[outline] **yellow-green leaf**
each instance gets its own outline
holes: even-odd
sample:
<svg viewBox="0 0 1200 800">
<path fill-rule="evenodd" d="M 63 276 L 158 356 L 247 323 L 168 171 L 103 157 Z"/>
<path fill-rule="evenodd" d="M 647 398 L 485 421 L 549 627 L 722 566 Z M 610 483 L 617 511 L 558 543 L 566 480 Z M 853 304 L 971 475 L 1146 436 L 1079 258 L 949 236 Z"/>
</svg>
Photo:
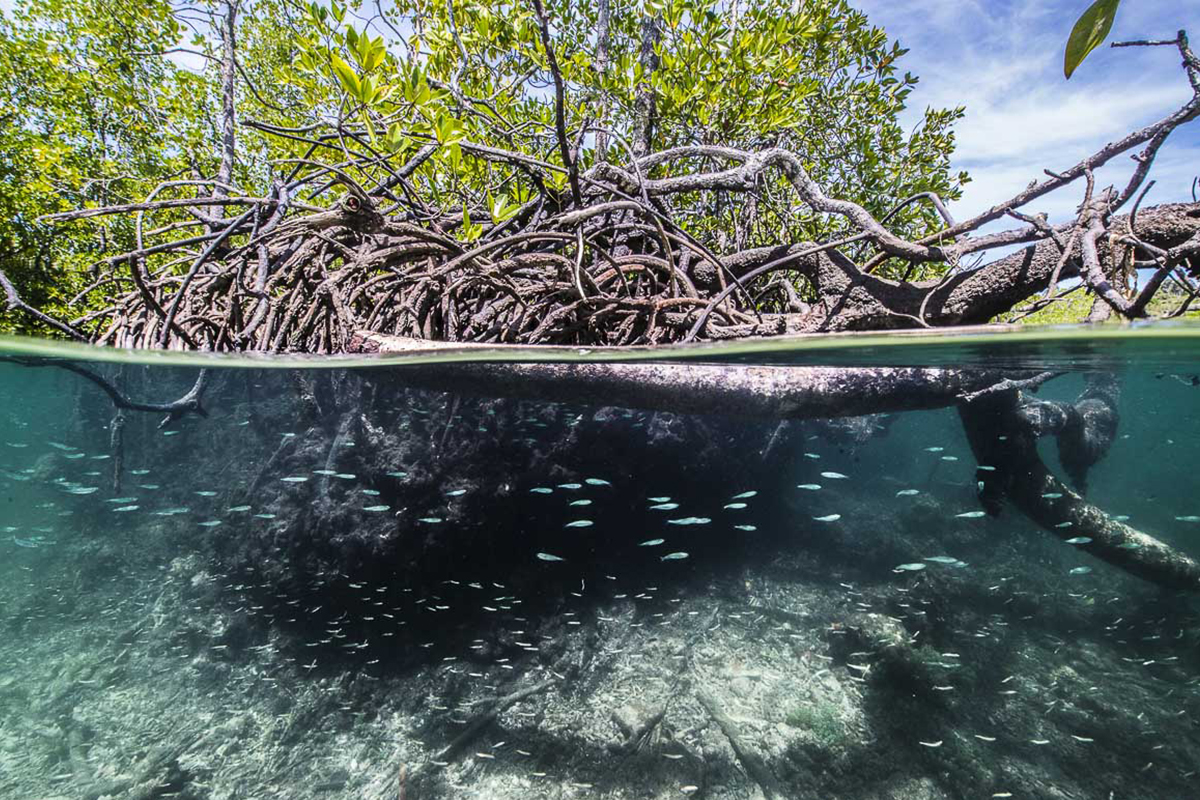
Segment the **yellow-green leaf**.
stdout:
<svg viewBox="0 0 1200 800">
<path fill-rule="evenodd" d="M 1069 79 L 1075 70 L 1088 54 L 1103 42 L 1111 29 L 1120 0 L 1096 0 L 1075 23 L 1067 42 L 1064 59 L 1064 76 Z"/>
<path fill-rule="evenodd" d="M 334 53 L 331 57 L 331 63 L 335 74 L 341 84 L 351 96 L 357 98 L 361 97 L 361 83 L 359 77 L 351 66 Z"/>
</svg>

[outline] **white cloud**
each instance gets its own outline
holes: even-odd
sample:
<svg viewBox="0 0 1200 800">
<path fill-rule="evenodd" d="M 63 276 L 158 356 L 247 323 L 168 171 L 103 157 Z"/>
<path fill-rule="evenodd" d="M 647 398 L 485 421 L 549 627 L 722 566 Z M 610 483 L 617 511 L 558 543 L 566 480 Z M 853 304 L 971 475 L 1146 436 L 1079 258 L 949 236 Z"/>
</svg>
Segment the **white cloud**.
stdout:
<svg viewBox="0 0 1200 800">
<path fill-rule="evenodd" d="M 1072 163 L 1106 142 L 1124 135 L 1135 125 L 1152 118 L 1160 117 L 1184 104 L 1178 86 L 1160 86 L 1143 92 L 1122 94 L 1084 91 L 1058 96 L 1052 89 L 1040 88 L 1030 93 L 984 98 L 968 107 L 968 116 L 958 131 L 959 152 L 964 161 L 975 164 L 1021 157 L 1072 152 Z M 1047 168 L 1064 168 L 1066 164 L 1045 163 Z"/>
<path fill-rule="evenodd" d="M 968 113 L 957 129 L 956 168 L 969 169 L 973 178 L 953 211 L 963 218 L 1016 194 L 1034 179 L 1044 178 L 1043 169 L 1063 170 L 1110 142 L 1179 108 L 1191 94 L 1173 48 L 1097 49 L 1069 82 L 1062 77 L 1062 51 L 1079 3 L 1021 0 L 1012 4 L 978 0 L 858 0 L 857 5 L 911 51 L 899 65 L 921 76 L 905 121 L 916 122 L 923 108 L 965 105 Z M 1161 152 L 1152 176 L 1160 181 L 1153 195 L 1161 202 L 1190 199 L 1191 178 L 1200 168 L 1200 126 L 1194 123 L 1175 132 Z M 1172 0 L 1144 0 L 1124 4 L 1114 29 L 1115 38 L 1169 38 L 1188 20 Z M 1080 199 L 1083 187 L 1065 190 L 1034 204 L 1030 211 L 1048 211 L 1055 219 L 1070 215 Z M 1100 181 L 1122 185 L 1133 166 L 1125 155 L 1097 174 Z"/>
</svg>

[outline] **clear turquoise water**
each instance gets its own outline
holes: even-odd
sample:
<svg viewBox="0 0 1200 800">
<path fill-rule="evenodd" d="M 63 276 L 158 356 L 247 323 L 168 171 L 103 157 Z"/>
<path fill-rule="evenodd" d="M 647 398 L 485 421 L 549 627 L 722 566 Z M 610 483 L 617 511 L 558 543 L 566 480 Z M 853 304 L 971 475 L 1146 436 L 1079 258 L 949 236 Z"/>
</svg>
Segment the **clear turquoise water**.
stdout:
<svg viewBox="0 0 1200 800">
<path fill-rule="evenodd" d="M 922 798 L 1180 798 L 1193 796 L 1200 756 L 1200 625 L 1194 593 L 1159 588 L 1062 541 L 1008 505 L 997 517 L 958 516 L 979 510 L 976 463 L 955 408 L 832 421 L 673 414 L 590 402 L 568 404 L 411 388 L 404 360 L 254 362 L 92 352 L 9 339 L 0 356 L 47 359 L 40 367 L 0 362 L 0 743 L 0 797 L 379 798 L 671 797 Z M 1200 337 L 1188 326 L 1102 331 L 1071 329 L 962 337 L 857 338 L 690 350 L 671 358 L 729 365 L 917 366 L 1055 372 L 1037 396 L 1073 403 L 1091 372 L 1117 376 L 1120 426 L 1110 451 L 1090 472 L 1087 500 L 1183 553 L 1200 559 Z M 126 411 L 114 438 L 115 407 L 104 392 L 54 362 L 83 364 L 138 401 L 163 402 L 183 395 L 206 366 L 205 417 Z M 1053 438 L 1038 442 L 1045 463 L 1062 476 Z M 594 362 L 608 355 L 565 351 L 553 359 Z"/>
</svg>

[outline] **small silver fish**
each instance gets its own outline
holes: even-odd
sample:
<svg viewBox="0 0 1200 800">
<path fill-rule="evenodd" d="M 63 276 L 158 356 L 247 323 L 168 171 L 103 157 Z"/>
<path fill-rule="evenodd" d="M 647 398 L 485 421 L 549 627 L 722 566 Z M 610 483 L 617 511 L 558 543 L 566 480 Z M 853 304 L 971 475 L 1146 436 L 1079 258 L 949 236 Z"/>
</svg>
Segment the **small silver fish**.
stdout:
<svg viewBox="0 0 1200 800">
<path fill-rule="evenodd" d="M 291 483 L 302 483 L 308 480 L 308 476 L 290 476 L 281 478 L 281 481 Z"/>
<path fill-rule="evenodd" d="M 755 497 L 759 492 L 752 490 L 751 491 L 747 491 L 734 496 L 730 499 L 735 501 L 749 499 Z"/>
<path fill-rule="evenodd" d="M 904 489 L 896 492 L 896 497 L 913 496 L 919 494 L 919 490 L 913 489 Z"/>
<path fill-rule="evenodd" d="M 577 490 L 582 488 L 582 484 L 578 483 L 565 483 L 563 484 L 559 484 L 558 487 L 559 488 L 570 490 Z"/>
<path fill-rule="evenodd" d="M 733 510 L 738 510 L 747 508 L 747 504 L 743 502 L 727 503 L 723 508 Z"/>
<path fill-rule="evenodd" d="M 943 452 L 945 447 L 933 446 L 925 448 L 926 452 L 934 453 Z"/>
<path fill-rule="evenodd" d="M 550 562 L 564 562 L 565 559 L 549 553 L 540 552 L 535 555 L 539 560 Z"/>
<path fill-rule="evenodd" d="M 947 556 L 936 556 L 932 557 L 925 557 L 923 560 L 927 562 L 942 564 L 954 564 L 959 563 L 959 560 L 955 558 Z"/>
<path fill-rule="evenodd" d="M 838 472 L 827 471 L 820 473 L 822 477 L 829 479 L 848 479 L 849 476 Z"/>
<path fill-rule="evenodd" d="M 268 520 L 276 518 L 276 515 L 272 513 L 260 513 L 254 515 L 255 518 L 266 519 Z"/>
<path fill-rule="evenodd" d="M 971 519 L 981 518 L 987 515 L 985 511 L 971 511 L 970 512 L 966 512 L 955 515 L 956 518 Z"/>
<path fill-rule="evenodd" d="M 381 512 L 388 511 L 391 506 L 384 504 L 377 505 L 367 506 L 362 510 L 369 512 Z"/>
<path fill-rule="evenodd" d="M 1092 573 L 1092 567 L 1082 566 L 1080 567 L 1072 568 L 1069 572 L 1070 575 L 1084 575 Z"/>
<path fill-rule="evenodd" d="M 746 524 L 740 524 L 732 526 L 738 530 L 752 532 L 757 530 L 757 526 Z"/>
<path fill-rule="evenodd" d="M 430 524 L 435 524 L 443 522 L 442 518 L 436 517 L 421 517 L 417 521 Z"/>
<path fill-rule="evenodd" d="M 582 519 L 569 522 L 563 527 L 570 528 L 583 528 L 592 526 L 595 523 L 591 520 Z"/>
<path fill-rule="evenodd" d="M 408 473 L 404 471 L 393 471 L 385 473 L 390 477 L 401 478 L 407 477 Z"/>
<path fill-rule="evenodd" d="M 811 491 L 821 490 L 821 484 L 811 484 L 800 484 L 795 488 Z"/>
<path fill-rule="evenodd" d="M 677 509 L 680 505 L 676 503 L 664 502 L 648 507 L 652 510 L 668 511 Z"/>
<path fill-rule="evenodd" d="M 687 517 L 685 518 L 667 520 L 668 524 L 679 525 L 694 525 L 707 524 L 711 522 L 711 518 L 695 517 Z"/>
<path fill-rule="evenodd" d="M 1044 499 L 1059 499 L 1063 497 L 1063 493 L 1056 493 L 1053 492 L 1049 493 L 1045 493 L 1040 496 Z"/>
<path fill-rule="evenodd" d="M 926 564 L 918 562 L 914 562 L 910 563 L 901 564 L 894 568 L 892 572 L 898 572 L 920 571 L 926 569 Z"/>
<path fill-rule="evenodd" d="M 589 499 L 581 499 L 573 501 L 568 505 L 573 507 L 580 506 L 587 506 L 592 504 L 592 501 Z"/>
<path fill-rule="evenodd" d="M 532 489 L 531 488 L 530 493 L 539 494 L 550 494 L 553 492 L 553 488 L 544 487 L 536 487 Z"/>
<path fill-rule="evenodd" d="M 820 459 L 820 455 L 815 453 L 805 452 L 804 457 L 815 460 Z"/>
<path fill-rule="evenodd" d="M 594 486 L 611 486 L 610 482 L 606 480 L 597 478 L 586 478 L 584 481 L 586 484 Z"/>
<path fill-rule="evenodd" d="M 354 474 L 344 473 L 335 473 L 334 477 L 344 480 L 352 480 L 358 477 Z"/>
<path fill-rule="evenodd" d="M 666 540 L 659 538 L 649 540 L 639 543 L 639 547 L 651 547 L 658 546 L 664 543 Z"/>
<path fill-rule="evenodd" d="M 251 505 L 240 505 L 239 506 L 229 507 L 228 512 L 239 513 L 251 510 Z"/>
<path fill-rule="evenodd" d="M 325 469 L 318 469 L 313 471 L 313 473 L 320 476 L 333 476 L 337 474 L 335 470 Z"/>
<path fill-rule="evenodd" d="M 1175 519 L 1176 521 L 1189 522 L 1200 522 L 1200 516 L 1192 515 L 1188 515 L 1184 516 L 1176 516 Z"/>
<path fill-rule="evenodd" d="M 217 495 L 217 492 L 213 491 L 203 490 L 200 490 L 193 492 L 197 495 L 203 497 L 213 497 Z M 302 480 L 307 480 L 306 478 Z"/>
<path fill-rule="evenodd" d="M 942 456 L 941 459 L 942 461 L 953 462 L 959 461 L 956 456 Z"/>
<path fill-rule="evenodd" d="M 662 497 L 652 497 L 648 498 L 650 502 L 657 503 L 664 503 L 668 502 L 672 499 L 666 495 Z"/>
<path fill-rule="evenodd" d="M 203 521 L 198 523 L 199 526 L 209 528 L 220 526 L 223 523 L 219 520 L 211 520 L 207 521 Z"/>
<path fill-rule="evenodd" d="M 458 490 L 447 491 L 445 496 L 454 497 L 461 496 L 466 494 L 467 489 L 456 489 Z"/>
<path fill-rule="evenodd" d="M 1066 544 L 1077 545 L 1082 545 L 1090 543 L 1093 541 L 1092 538 L 1084 536 L 1078 536 L 1080 537 L 1075 537 L 1065 540 Z"/>
<path fill-rule="evenodd" d="M 841 515 L 836 513 L 823 516 L 816 517 L 812 518 L 816 521 L 827 522 L 832 522 L 837 521 L 841 519 Z"/>
<path fill-rule="evenodd" d="M 660 558 L 661 561 L 676 560 L 682 560 L 688 558 L 689 554 L 685 552 L 672 552 Z"/>
<path fill-rule="evenodd" d="M 133 505 L 128 505 L 117 507 L 113 509 L 114 513 L 125 512 L 129 512 L 139 510 L 140 506 L 135 504 Z"/>
</svg>

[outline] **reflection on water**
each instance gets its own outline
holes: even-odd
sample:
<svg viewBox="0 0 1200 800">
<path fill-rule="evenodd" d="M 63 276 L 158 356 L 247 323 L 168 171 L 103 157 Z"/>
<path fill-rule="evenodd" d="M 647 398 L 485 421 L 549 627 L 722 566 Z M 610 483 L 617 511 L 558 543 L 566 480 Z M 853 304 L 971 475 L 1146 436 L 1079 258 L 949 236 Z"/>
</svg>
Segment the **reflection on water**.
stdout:
<svg viewBox="0 0 1200 800">
<path fill-rule="evenodd" d="M 1166 590 L 1095 557 L 1093 535 L 1037 523 L 1008 502 L 991 509 L 982 468 L 955 408 L 833 419 L 703 416 L 590 404 L 414 389 L 403 368 L 211 368 L 198 415 L 120 410 L 92 379 L 64 369 L 0 363 L 0 796 L 18 798 L 741 798 L 1184 798 L 1193 792 L 1200 749 L 1200 626 L 1193 592 Z M 937 342 L 818 354 L 777 352 L 762 362 L 929 364 L 1063 369 L 1039 389 L 1038 399 L 1074 403 L 1096 368 L 1116 376 L 1120 421 L 1111 446 L 1087 476 L 1088 502 L 1191 557 L 1200 556 L 1200 510 L 1193 467 L 1200 463 L 1199 346 L 1186 338 L 1087 344 L 1080 339 L 1044 340 L 1028 353 L 999 342 Z M 192 365 L 87 364 L 126 399 L 162 403 L 185 395 L 197 380 Z M 1066 482 L 1051 504 L 1075 497 L 1051 436 L 1037 442 L 1041 459 Z"/>
</svg>

